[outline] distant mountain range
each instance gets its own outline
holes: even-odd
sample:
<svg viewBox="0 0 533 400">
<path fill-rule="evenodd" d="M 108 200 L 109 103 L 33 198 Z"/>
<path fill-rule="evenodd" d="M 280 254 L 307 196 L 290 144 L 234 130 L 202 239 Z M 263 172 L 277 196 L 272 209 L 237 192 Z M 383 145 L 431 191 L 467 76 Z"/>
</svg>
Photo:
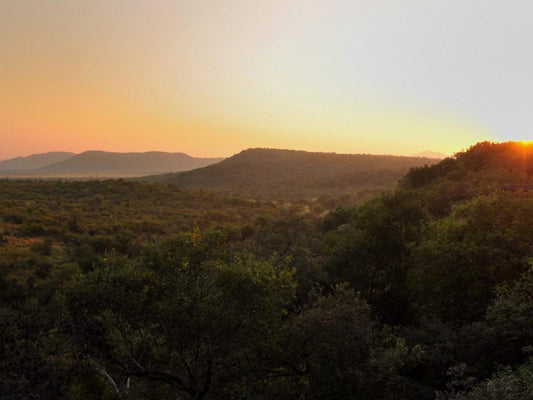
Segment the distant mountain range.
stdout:
<svg viewBox="0 0 533 400">
<path fill-rule="evenodd" d="M 427 151 L 420 152 L 412 155 L 412 156 L 417 157 L 422 157 L 438 159 L 444 159 L 448 157 L 446 154 L 441 153 L 427 150 Z"/>
<path fill-rule="evenodd" d="M 69 175 L 84 176 L 99 174 L 118 176 L 144 175 L 158 173 L 183 171 L 203 167 L 221 161 L 223 158 L 196 158 L 183 153 L 152 152 L 134 153 L 122 153 L 98 151 L 87 151 L 79 154 L 55 152 L 31 155 L 27 157 L 18 157 L 0 162 L 0 175 L 34 175 L 38 176 L 57 175 Z"/>
<path fill-rule="evenodd" d="M 436 153 L 424 153 L 431 157 L 414 156 L 410 157 L 383 155 L 322 153 L 288 150 L 256 148 L 243 151 L 229 158 L 195 158 L 183 153 L 152 152 L 134 153 L 122 153 L 98 151 L 88 151 L 78 154 L 63 152 L 46 153 L 0 161 L 0 177 L 72 177 L 76 178 L 135 177 L 153 183 L 174 184 L 187 189 L 212 191 L 234 195 L 272 199 L 287 199 L 310 198 L 326 195 L 335 196 L 346 194 L 359 198 L 382 191 L 394 189 L 402 176 L 412 168 L 437 163 Z"/>
<path fill-rule="evenodd" d="M 144 181 L 174 184 L 184 188 L 211 191 L 262 198 L 300 198 L 324 195 L 337 195 L 347 193 L 373 192 L 392 189 L 396 186 L 399 180 L 410 168 L 434 164 L 439 160 L 433 158 L 381 155 L 324 153 L 271 149 L 248 149 L 222 161 L 202 168 L 185 172 L 143 177 Z"/>
<path fill-rule="evenodd" d="M 49 152 L 47 153 L 36 154 L 25 157 L 18 157 L 2 161 L 0 161 L 0 171 L 9 170 L 29 170 L 41 168 L 56 163 L 64 161 L 76 155 L 75 153 L 67 152 Z"/>
</svg>

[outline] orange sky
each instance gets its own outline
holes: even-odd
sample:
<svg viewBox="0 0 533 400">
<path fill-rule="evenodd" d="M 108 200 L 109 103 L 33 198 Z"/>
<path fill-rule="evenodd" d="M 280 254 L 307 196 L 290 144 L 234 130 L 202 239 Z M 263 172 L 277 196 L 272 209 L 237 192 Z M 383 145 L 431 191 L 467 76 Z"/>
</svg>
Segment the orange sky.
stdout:
<svg viewBox="0 0 533 400">
<path fill-rule="evenodd" d="M 477 13 L 479 9 L 461 6 L 461 2 L 416 2 L 400 6 L 391 0 L 381 2 L 357 1 L 228 1 L 204 2 L 182 1 L 19 1 L 3 3 L 0 18 L 0 138 L 0 159 L 54 150 L 81 152 L 92 148 L 113 151 L 181 151 L 197 156 L 227 156 L 249 147 L 269 147 L 352 153 L 409 154 L 429 150 L 451 154 L 481 140 L 523 139 L 517 121 L 525 122 L 526 108 L 507 105 L 514 94 L 520 103 L 531 104 L 529 73 L 518 51 L 521 45 L 479 34 L 492 32 L 495 24 L 522 27 L 519 10 L 502 23 L 497 2 L 487 2 L 485 22 L 457 17 Z M 485 65 L 495 54 L 511 47 L 515 58 L 506 57 L 507 63 L 479 70 L 476 65 Z M 531 40 L 529 24 L 524 21 L 521 40 Z M 455 32 L 446 21 L 458 24 Z"/>
</svg>

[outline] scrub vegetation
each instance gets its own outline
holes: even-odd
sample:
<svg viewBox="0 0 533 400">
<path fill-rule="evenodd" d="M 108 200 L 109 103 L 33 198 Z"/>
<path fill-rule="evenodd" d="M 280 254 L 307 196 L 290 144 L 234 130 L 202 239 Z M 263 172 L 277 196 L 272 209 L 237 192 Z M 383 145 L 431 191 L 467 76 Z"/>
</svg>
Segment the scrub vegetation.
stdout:
<svg viewBox="0 0 533 400">
<path fill-rule="evenodd" d="M 309 197 L 270 200 L 194 191 L 171 185 L 112 180 L 83 182 L 49 181 L 0 181 L 0 398 L 5 399 L 422 399 L 431 400 L 525 399 L 533 397 L 533 194 L 529 191 L 531 146 L 514 143 L 480 143 L 437 164 L 410 169 L 396 189 L 353 204 L 353 198 L 322 192 Z"/>
</svg>

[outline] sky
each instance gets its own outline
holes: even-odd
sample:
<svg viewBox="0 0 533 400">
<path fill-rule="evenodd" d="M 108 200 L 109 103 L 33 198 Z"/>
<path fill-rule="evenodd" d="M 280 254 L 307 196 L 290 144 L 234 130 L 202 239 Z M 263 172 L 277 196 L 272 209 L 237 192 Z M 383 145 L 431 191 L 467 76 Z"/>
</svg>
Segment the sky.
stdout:
<svg viewBox="0 0 533 400">
<path fill-rule="evenodd" d="M 184 152 L 196 156 L 229 156 L 251 146 L 345 153 L 397 154 L 406 155 L 428 150 L 452 154 L 481 141 L 532 140 L 533 106 L 533 2 L 529 0 L 445 0 L 348 0 L 191 1 L 131 0 L 85 1 L 68 0 L 0 0 L 0 159 L 55 150 L 79 152 L 92 149 L 123 152 L 154 150 Z"/>
</svg>

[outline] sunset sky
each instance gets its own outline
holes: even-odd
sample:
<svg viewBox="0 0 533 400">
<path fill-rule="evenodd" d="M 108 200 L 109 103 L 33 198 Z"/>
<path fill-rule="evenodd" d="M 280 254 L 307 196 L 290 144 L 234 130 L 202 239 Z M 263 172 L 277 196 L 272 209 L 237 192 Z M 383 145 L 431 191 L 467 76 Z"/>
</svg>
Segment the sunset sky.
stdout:
<svg viewBox="0 0 533 400">
<path fill-rule="evenodd" d="M 533 124 L 533 1 L 469 0 L 384 0 L 156 1 L 92 1 L 0 0 L 0 159 L 55 150 L 79 152 L 91 149 L 114 151 L 181 151 L 196 156 L 228 156 L 248 147 L 270 147 L 346 153 L 407 154 L 430 150 L 451 154 L 482 140 L 527 140 L 533 138 L 530 131 Z"/>
</svg>

